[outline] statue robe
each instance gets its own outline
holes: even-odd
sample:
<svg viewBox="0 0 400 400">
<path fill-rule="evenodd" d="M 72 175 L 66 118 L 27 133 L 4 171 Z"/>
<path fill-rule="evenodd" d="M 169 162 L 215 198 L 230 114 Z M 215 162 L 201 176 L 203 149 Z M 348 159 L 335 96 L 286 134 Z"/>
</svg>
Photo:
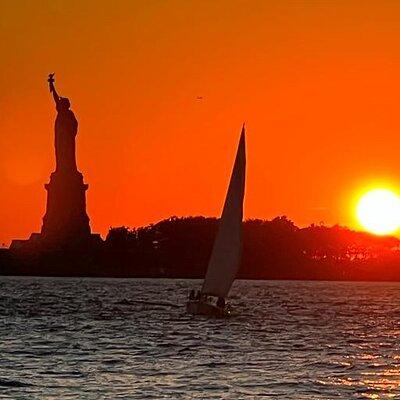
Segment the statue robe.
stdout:
<svg viewBox="0 0 400 400">
<path fill-rule="evenodd" d="M 69 171 L 77 171 L 75 148 L 75 138 L 77 133 L 78 123 L 72 111 L 68 109 L 69 110 L 62 110 L 58 112 L 55 123 L 55 141 L 56 163 L 56 171 L 60 171 L 64 172 Z"/>
</svg>

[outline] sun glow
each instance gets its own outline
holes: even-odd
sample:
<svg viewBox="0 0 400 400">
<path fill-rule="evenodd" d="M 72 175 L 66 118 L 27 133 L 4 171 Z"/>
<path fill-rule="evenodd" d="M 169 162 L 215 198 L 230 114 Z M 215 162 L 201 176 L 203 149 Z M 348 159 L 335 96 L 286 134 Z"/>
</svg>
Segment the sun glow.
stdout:
<svg viewBox="0 0 400 400">
<path fill-rule="evenodd" d="M 375 234 L 380 235 L 392 234 L 400 228 L 400 197 L 392 191 L 387 189 L 375 189 L 368 192 L 362 196 L 357 205 L 356 213 L 359 221 L 363 228 L 368 231 Z"/>
</svg>

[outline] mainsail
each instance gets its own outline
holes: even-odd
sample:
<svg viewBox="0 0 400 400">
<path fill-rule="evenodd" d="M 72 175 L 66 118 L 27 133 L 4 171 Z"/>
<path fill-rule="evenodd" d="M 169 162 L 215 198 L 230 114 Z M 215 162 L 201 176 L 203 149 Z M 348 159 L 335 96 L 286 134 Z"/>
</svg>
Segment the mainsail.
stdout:
<svg viewBox="0 0 400 400">
<path fill-rule="evenodd" d="M 217 235 L 209 263 L 205 279 L 203 284 L 202 293 L 222 297 L 227 296 L 238 271 L 240 264 L 242 249 L 242 231 L 243 205 L 245 185 L 246 153 L 245 155 L 245 128 L 243 126 L 233 169 Z"/>
</svg>

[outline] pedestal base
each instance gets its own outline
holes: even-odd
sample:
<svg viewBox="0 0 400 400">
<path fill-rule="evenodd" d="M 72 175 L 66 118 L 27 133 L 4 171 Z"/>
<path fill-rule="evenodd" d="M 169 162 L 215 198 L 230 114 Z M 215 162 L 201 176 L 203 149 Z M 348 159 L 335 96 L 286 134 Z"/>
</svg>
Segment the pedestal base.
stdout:
<svg viewBox="0 0 400 400">
<path fill-rule="evenodd" d="M 44 185 L 47 191 L 47 206 L 46 213 L 43 218 L 43 223 L 41 231 L 41 238 L 48 242 L 58 242 L 78 241 L 85 240 L 89 238 L 91 234 L 89 222 L 89 218 L 86 212 L 86 192 L 88 185 L 84 184 L 82 174 L 77 171 L 69 171 L 65 172 L 57 171 L 52 173 L 49 184 Z"/>
</svg>

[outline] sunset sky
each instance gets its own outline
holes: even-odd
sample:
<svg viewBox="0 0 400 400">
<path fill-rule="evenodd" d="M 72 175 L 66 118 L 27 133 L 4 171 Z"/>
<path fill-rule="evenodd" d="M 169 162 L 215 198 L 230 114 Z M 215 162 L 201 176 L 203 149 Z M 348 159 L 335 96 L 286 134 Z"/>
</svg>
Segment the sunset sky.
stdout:
<svg viewBox="0 0 400 400">
<path fill-rule="evenodd" d="M 330 1 L 238 0 L 46 1 L 0 0 L 0 6 L 0 200 L 0 243 L 8 244 L 12 238 L 26 238 L 41 227 L 46 198 L 44 186 L 54 168 L 54 121 L 56 113 L 46 82 L 47 74 L 55 71 L 58 94 L 69 98 L 79 123 L 77 142 L 78 166 L 89 186 L 87 201 L 92 230 L 104 236 L 110 226 L 139 226 L 171 216 L 219 215 L 224 197 L 242 124 L 246 121 L 248 161 L 245 218 L 270 218 L 284 214 L 301 226 L 312 223 L 341 224 L 355 227 L 354 200 L 365 188 L 380 185 L 400 189 L 400 1 Z"/>
</svg>

